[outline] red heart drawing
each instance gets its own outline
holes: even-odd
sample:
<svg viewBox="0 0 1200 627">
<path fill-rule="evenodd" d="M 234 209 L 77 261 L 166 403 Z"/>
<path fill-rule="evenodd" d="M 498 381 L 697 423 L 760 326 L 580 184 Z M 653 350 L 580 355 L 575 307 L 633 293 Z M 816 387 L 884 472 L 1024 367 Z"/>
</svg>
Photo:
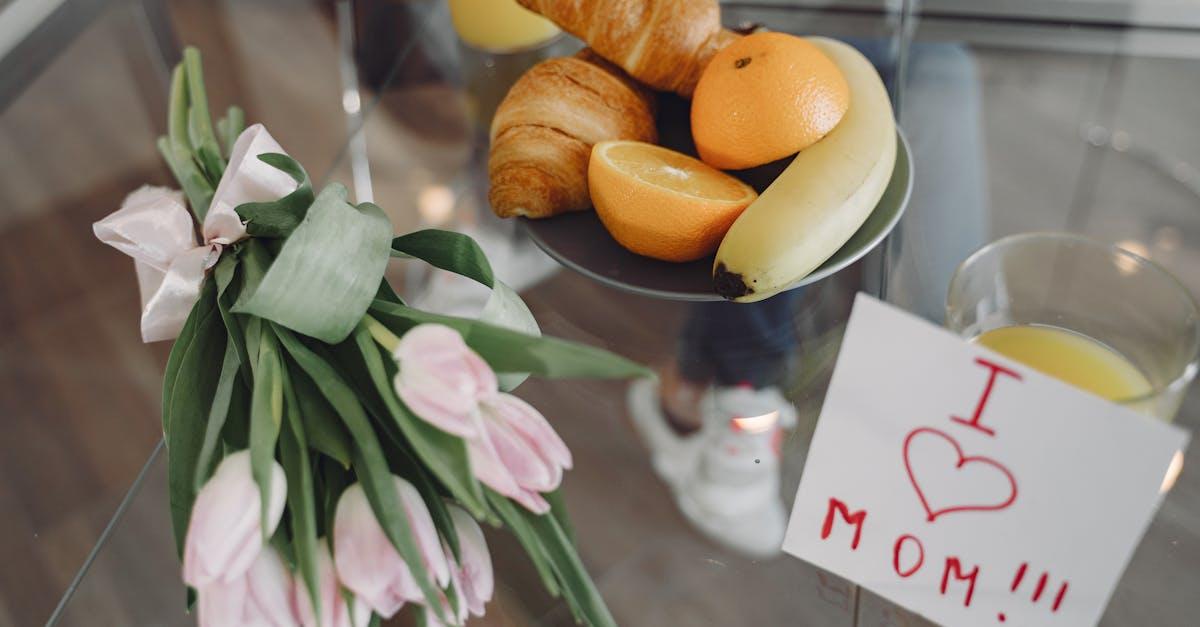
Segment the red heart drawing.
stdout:
<svg viewBox="0 0 1200 627">
<path fill-rule="evenodd" d="M 930 427 L 921 427 L 910 432 L 904 442 L 904 461 L 909 478 L 926 513 L 928 522 L 933 522 L 939 517 L 949 513 L 967 511 L 986 511 L 1001 510 L 1009 506 L 1016 500 L 1018 492 L 1016 480 L 1012 474 L 1006 467 L 992 459 L 981 456 L 965 456 L 958 442 L 948 434 Z M 1003 474 L 1010 486 L 1009 495 L 1002 500 L 990 502 L 955 504 L 935 509 L 931 506 L 914 473 L 910 458 L 910 445 L 917 436 L 923 434 L 938 437 L 950 444 L 956 452 L 958 458 L 953 470 L 958 471 L 969 465 L 977 464 L 992 468 Z"/>
</svg>

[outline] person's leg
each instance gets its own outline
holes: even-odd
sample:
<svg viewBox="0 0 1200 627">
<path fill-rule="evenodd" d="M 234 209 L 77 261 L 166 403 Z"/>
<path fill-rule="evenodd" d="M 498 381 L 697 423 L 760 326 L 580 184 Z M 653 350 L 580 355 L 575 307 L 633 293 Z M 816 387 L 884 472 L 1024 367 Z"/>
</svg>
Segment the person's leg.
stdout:
<svg viewBox="0 0 1200 627">
<path fill-rule="evenodd" d="M 743 386 L 762 389 L 782 382 L 789 358 L 797 343 L 794 317 L 797 301 L 802 297 L 803 289 L 796 289 L 757 303 L 742 304 L 727 302 L 698 303 L 690 306 L 677 346 L 676 360 L 660 370 L 660 396 L 665 416 L 677 433 L 685 434 L 697 431 L 701 425 L 699 405 L 704 390 L 711 385 L 726 387 Z"/>
<path fill-rule="evenodd" d="M 630 388 L 630 413 L 633 423 L 651 451 L 655 470 L 671 487 L 680 509 L 695 528 L 714 540 L 738 552 L 758 558 L 777 555 L 785 528 L 786 516 L 779 493 L 779 444 L 782 425 L 794 422 L 794 411 L 777 387 L 785 379 L 786 367 L 797 344 L 794 314 L 801 290 L 794 290 L 758 303 L 743 304 L 719 302 L 691 305 L 680 339 L 675 362 L 662 370 L 658 388 L 650 381 L 638 381 Z"/>
</svg>

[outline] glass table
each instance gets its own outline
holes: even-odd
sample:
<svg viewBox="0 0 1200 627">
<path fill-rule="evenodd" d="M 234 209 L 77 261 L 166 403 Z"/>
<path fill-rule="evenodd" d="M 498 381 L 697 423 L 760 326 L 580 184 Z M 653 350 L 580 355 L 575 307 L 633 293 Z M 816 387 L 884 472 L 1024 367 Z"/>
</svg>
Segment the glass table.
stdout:
<svg viewBox="0 0 1200 627">
<path fill-rule="evenodd" d="M 0 518 L 3 524 L 0 624 L 190 624 L 170 531 L 158 417 L 158 388 L 168 346 L 138 342 L 136 285 L 126 259 L 94 242 L 87 224 L 112 211 L 137 184 L 170 180 L 152 148 L 164 120 L 166 71 L 178 56 L 179 41 L 201 46 L 214 107 L 240 103 L 319 180 L 345 182 L 357 198 L 384 206 L 399 233 L 424 226 L 466 229 L 490 247 L 530 255 L 519 227 L 492 219 L 486 205 L 486 121 L 507 84 L 538 57 L 572 51 L 578 44 L 566 37 L 539 51 L 497 56 L 468 49 L 455 39 L 444 3 L 432 1 L 207 3 L 183 1 L 73 0 L 43 5 L 16 0 L 0 8 L 0 26 L 21 25 L 11 43 L 0 38 L 0 252 L 1 320 L 14 331 L 0 343 Z M 867 52 L 882 72 L 914 154 L 915 186 L 908 211 L 886 243 L 854 266 L 789 298 L 772 336 L 787 338 L 782 352 L 749 356 L 774 361 L 772 376 L 798 409 L 799 425 L 783 440 L 781 497 L 791 503 L 853 295 L 863 289 L 938 323 L 950 274 L 959 262 L 983 243 L 1017 231 L 1068 230 L 1115 243 L 1160 262 L 1200 292 L 1200 25 L 1054 12 L 988 11 L 986 5 L 834 3 L 724 3 L 724 22 L 847 39 Z M 688 525 L 628 424 L 622 382 L 529 383 L 520 392 L 549 416 L 576 456 L 564 485 L 582 556 L 618 622 L 630 625 L 918 625 L 926 622 L 790 556 L 755 561 L 718 547 Z M 546 333 L 595 344 L 657 367 L 677 359 L 681 330 L 721 311 L 623 293 L 532 256 L 522 294 Z M 1200 609 L 1200 468 L 1186 463 L 1182 476 L 1163 504 L 1108 607 L 1103 624 L 1183 625 Z M 510 536 L 488 531 L 499 587 L 482 625 L 571 624 L 569 611 L 543 591 L 536 573 Z M 407 295 L 433 291 L 438 279 L 398 264 L 390 274 Z M 1200 420 L 1200 406 L 1193 393 L 1176 421 L 1189 430 Z"/>
</svg>

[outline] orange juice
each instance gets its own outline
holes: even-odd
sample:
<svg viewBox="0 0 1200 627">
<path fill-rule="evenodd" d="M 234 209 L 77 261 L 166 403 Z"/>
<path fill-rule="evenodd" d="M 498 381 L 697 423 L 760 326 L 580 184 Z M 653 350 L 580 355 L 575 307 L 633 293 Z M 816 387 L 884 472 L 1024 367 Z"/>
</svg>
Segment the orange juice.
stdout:
<svg viewBox="0 0 1200 627">
<path fill-rule="evenodd" d="M 1109 347 L 1083 334 L 1051 326 L 1035 325 L 1020 325 L 994 329 L 977 336 L 974 341 L 1012 359 L 1069 384 L 1110 400 L 1124 401 L 1153 393 L 1153 387 L 1144 374 L 1122 355 Z"/>
<path fill-rule="evenodd" d="M 559 33 L 559 29 L 550 21 L 522 7 L 514 0 L 449 0 L 449 6 L 454 27 L 463 40 L 474 47 L 490 51 L 501 52 L 517 50 L 534 46 L 550 40 Z"/>
</svg>

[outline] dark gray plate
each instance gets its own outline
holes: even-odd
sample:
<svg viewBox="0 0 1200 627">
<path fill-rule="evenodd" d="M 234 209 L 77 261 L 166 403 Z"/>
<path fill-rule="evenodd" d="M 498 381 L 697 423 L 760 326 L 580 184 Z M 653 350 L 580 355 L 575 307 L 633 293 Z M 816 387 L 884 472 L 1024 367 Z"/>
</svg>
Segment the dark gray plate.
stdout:
<svg viewBox="0 0 1200 627">
<path fill-rule="evenodd" d="M 693 301 L 715 301 L 723 299 L 712 289 L 713 256 L 689 263 L 663 262 L 631 253 L 619 245 L 608 233 L 592 210 L 537 220 L 522 219 L 529 235 L 540 248 L 563 265 L 609 286 L 643 295 L 670 300 Z M 892 177 L 880 201 L 861 227 L 848 241 L 817 269 L 796 283 L 792 289 L 818 281 L 839 271 L 867 254 L 893 230 L 907 206 L 913 183 L 910 148 L 905 137 L 898 129 L 898 152 Z M 735 174 L 761 191 L 789 161 Z"/>
</svg>

